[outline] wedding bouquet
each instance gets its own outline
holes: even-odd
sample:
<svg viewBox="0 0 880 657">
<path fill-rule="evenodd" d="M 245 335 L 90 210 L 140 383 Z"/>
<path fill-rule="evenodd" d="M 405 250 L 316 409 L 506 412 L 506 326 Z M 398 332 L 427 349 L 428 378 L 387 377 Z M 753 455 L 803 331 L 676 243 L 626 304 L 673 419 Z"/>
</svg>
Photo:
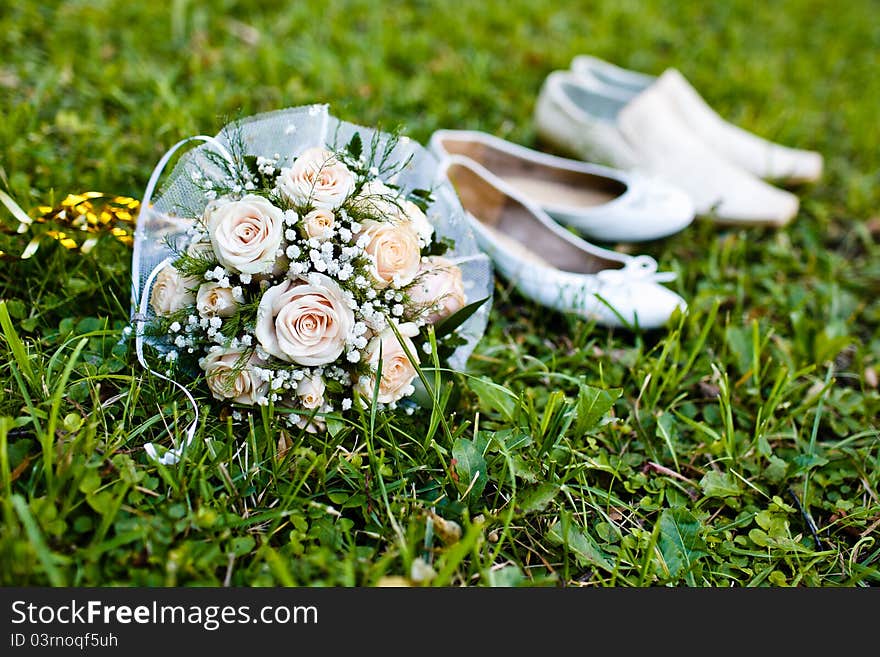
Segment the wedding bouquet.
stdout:
<svg viewBox="0 0 880 657">
<path fill-rule="evenodd" d="M 261 115 L 232 124 L 180 159 L 162 196 L 150 207 L 149 190 L 135 237 L 133 311 L 141 325 L 138 336 L 158 349 L 169 378 L 202 376 L 214 399 L 240 407 L 272 405 L 287 424 L 313 433 L 325 430 L 322 416 L 372 404 L 393 409 L 414 392 L 419 361 L 461 366 L 484 330 L 492 288 L 490 263 L 477 249 L 449 183 L 436 180 L 434 156 L 409 139 L 341 122 L 328 115 L 326 106 L 318 105 Z M 163 161 L 147 187 L 156 183 Z"/>
</svg>

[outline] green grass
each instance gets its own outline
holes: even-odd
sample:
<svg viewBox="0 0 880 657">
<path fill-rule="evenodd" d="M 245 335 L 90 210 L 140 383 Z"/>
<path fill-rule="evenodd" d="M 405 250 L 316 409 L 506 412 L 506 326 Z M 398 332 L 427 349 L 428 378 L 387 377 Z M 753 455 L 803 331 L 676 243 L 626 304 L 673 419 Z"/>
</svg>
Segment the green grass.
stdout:
<svg viewBox="0 0 880 657">
<path fill-rule="evenodd" d="M 32 235 L 14 233 L 18 221 L 0 209 L 0 453 L 0 585 L 374 585 L 414 574 L 427 585 L 658 586 L 877 586 L 880 582 L 880 447 L 877 380 L 880 312 L 880 128 L 879 25 L 873 0 L 697 3 L 481 3 L 414 2 L 380 9 L 374 2 L 6 2 L 0 11 L 0 184 L 26 210 L 87 189 L 139 197 L 155 162 L 178 138 L 217 131 L 229 117 L 313 102 L 330 102 L 333 114 L 355 123 L 393 127 L 424 143 L 437 127 L 481 129 L 526 145 L 536 144 L 530 112 L 543 77 L 586 52 L 650 73 L 677 66 L 724 116 L 757 134 L 824 153 L 828 169 L 821 183 L 798 190 L 803 207 L 795 223 L 782 230 L 738 230 L 698 222 L 677 236 L 637 247 L 681 275 L 672 285 L 691 305 L 667 330 L 641 334 L 603 328 L 535 306 L 498 281 L 488 332 L 464 372 L 446 377 L 433 406 L 411 417 L 368 414 L 321 437 L 274 433 L 265 415 L 234 431 L 201 387 L 195 389 L 203 411 L 196 444 L 181 465 L 161 468 L 146 461 L 142 443 L 179 437 L 192 415 L 174 388 L 144 373 L 119 339 L 128 317 L 130 249 L 106 237 L 86 256 L 46 241 L 29 261 L 17 259 Z"/>
</svg>

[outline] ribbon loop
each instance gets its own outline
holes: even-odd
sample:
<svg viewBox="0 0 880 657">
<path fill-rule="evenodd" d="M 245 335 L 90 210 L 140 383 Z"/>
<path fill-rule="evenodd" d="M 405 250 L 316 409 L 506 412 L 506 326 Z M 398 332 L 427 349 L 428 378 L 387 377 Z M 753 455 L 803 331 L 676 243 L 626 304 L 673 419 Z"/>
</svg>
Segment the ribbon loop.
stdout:
<svg viewBox="0 0 880 657">
<path fill-rule="evenodd" d="M 199 420 L 199 408 L 193 396 L 185 386 L 167 376 L 150 368 L 146 361 L 144 354 L 144 328 L 147 321 L 147 306 L 149 298 L 149 292 L 156 275 L 173 259 L 169 257 L 157 265 L 150 274 L 145 283 L 143 295 L 140 302 L 139 312 L 134 316 L 133 321 L 135 328 L 135 343 L 137 359 L 147 372 L 159 378 L 170 382 L 182 392 L 194 410 L 194 418 L 186 430 L 186 437 L 182 445 L 169 450 L 159 458 L 155 445 L 149 442 L 143 446 L 150 459 L 164 465 L 172 465 L 178 462 L 186 447 L 193 441 Z"/>
<path fill-rule="evenodd" d="M 674 272 L 658 272 L 658 263 L 654 258 L 648 255 L 639 255 L 628 259 L 623 268 L 603 270 L 597 273 L 598 279 L 605 284 L 616 286 L 624 286 L 631 283 L 640 282 L 668 282 L 674 280 L 678 275 Z"/>
<path fill-rule="evenodd" d="M 164 465 L 172 465 L 178 462 L 186 449 L 194 439 L 199 420 L 199 408 L 193 396 L 185 386 L 165 375 L 149 367 L 144 356 L 144 329 L 149 317 L 148 308 L 151 287 L 158 273 L 173 260 L 170 256 L 154 267 L 140 290 L 140 257 L 141 245 L 145 237 L 144 227 L 151 211 L 151 200 L 161 175 L 174 153 L 185 144 L 194 141 L 208 142 L 229 164 L 234 164 L 234 159 L 227 149 L 214 137 L 203 135 L 196 135 L 181 140 L 168 149 L 153 169 L 145 190 L 140 209 L 141 215 L 137 223 L 132 260 L 132 313 L 130 321 L 134 325 L 136 354 L 140 365 L 149 373 L 172 384 L 182 392 L 194 411 L 194 418 L 186 430 L 185 438 L 181 445 L 171 448 L 160 457 L 154 444 L 148 443 L 144 445 L 144 449 L 150 459 Z"/>
</svg>

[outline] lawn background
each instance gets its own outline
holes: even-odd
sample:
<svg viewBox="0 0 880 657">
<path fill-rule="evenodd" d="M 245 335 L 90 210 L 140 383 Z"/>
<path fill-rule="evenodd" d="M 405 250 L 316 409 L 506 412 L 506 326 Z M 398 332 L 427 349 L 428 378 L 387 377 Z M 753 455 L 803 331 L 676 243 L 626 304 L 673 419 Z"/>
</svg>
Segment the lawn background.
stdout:
<svg viewBox="0 0 880 657">
<path fill-rule="evenodd" d="M 423 144 L 438 127 L 478 129 L 536 147 L 531 113 L 542 78 L 584 52 L 651 74 L 677 66 L 723 116 L 759 135 L 826 155 L 823 181 L 801 189 L 801 215 L 786 229 L 725 230 L 702 220 L 677 236 L 636 247 L 680 275 L 671 286 L 688 300 L 691 312 L 664 331 L 642 334 L 611 330 L 535 307 L 499 279 L 489 329 L 463 374 L 441 387 L 435 407 L 412 417 L 367 417 L 321 439 L 273 434 L 259 416 L 249 429 L 224 422 L 201 387 L 197 391 L 205 412 L 197 446 L 180 466 L 164 468 L 148 463 L 140 446 L 186 424 L 189 410 L 172 388 L 146 375 L 118 342 L 128 316 L 130 249 L 107 236 L 86 256 L 47 240 L 29 261 L 17 258 L 34 234 L 16 234 L 17 220 L 0 208 L 0 320 L 8 313 L 0 341 L 0 585 L 311 585 L 864 586 L 880 584 L 880 439 L 878 433 L 880 123 L 879 8 L 872 0 L 764 2 L 408 2 L 0 2 L 0 186 L 25 209 L 58 203 L 67 193 L 95 190 L 139 197 L 156 160 L 185 135 L 216 132 L 231 117 L 307 103 L 329 101 L 333 115 L 360 124 L 396 127 Z"/>
</svg>

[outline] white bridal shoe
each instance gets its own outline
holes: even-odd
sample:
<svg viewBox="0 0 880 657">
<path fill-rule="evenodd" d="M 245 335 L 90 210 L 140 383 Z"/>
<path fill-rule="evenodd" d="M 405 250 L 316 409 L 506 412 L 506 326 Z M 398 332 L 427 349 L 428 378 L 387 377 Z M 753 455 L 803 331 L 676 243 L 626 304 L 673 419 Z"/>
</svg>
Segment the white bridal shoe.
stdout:
<svg viewBox="0 0 880 657">
<path fill-rule="evenodd" d="M 710 107 L 697 91 L 677 69 L 668 69 L 658 77 L 628 70 L 592 56 L 580 55 L 571 60 L 571 70 L 588 84 L 605 94 L 629 100 L 650 87 L 658 88 L 679 115 L 704 141 L 730 161 L 761 178 L 791 183 L 814 182 L 822 176 L 823 158 L 819 152 L 791 148 L 762 138 L 726 121 Z"/>
<path fill-rule="evenodd" d="M 783 226 L 797 215 L 799 204 L 797 196 L 771 185 L 726 159 L 699 137 L 674 108 L 660 86 L 653 85 L 629 98 L 609 94 L 583 81 L 582 77 L 570 71 L 551 72 L 544 81 L 535 108 L 535 121 L 538 137 L 563 152 L 582 159 L 602 162 L 616 168 L 639 171 L 659 177 L 683 189 L 693 201 L 696 213 L 724 224 Z"/>
<path fill-rule="evenodd" d="M 633 256 L 598 247 L 576 236 L 558 224 L 538 206 L 478 163 L 464 156 L 452 155 L 442 160 L 440 171 L 453 185 L 465 210 L 480 248 L 491 257 L 499 273 L 514 284 L 523 295 L 542 305 L 563 312 L 576 314 L 606 326 L 637 326 L 647 329 L 663 326 L 676 309 L 686 310 L 686 304 L 680 296 L 659 284 L 674 279 L 675 273 L 657 273 L 657 262 L 648 255 Z"/>
<path fill-rule="evenodd" d="M 462 155 L 474 160 L 542 209 L 554 219 L 598 240 L 632 242 L 657 239 L 679 232 L 694 220 L 694 207 L 688 196 L 678 188 L 655 178 L 547 154 L 518 145 L 484 132 L 464 130 L 438 130 L 431 137 L 429 147 L 441 160 L 448 155 Z"/>
</svg>

